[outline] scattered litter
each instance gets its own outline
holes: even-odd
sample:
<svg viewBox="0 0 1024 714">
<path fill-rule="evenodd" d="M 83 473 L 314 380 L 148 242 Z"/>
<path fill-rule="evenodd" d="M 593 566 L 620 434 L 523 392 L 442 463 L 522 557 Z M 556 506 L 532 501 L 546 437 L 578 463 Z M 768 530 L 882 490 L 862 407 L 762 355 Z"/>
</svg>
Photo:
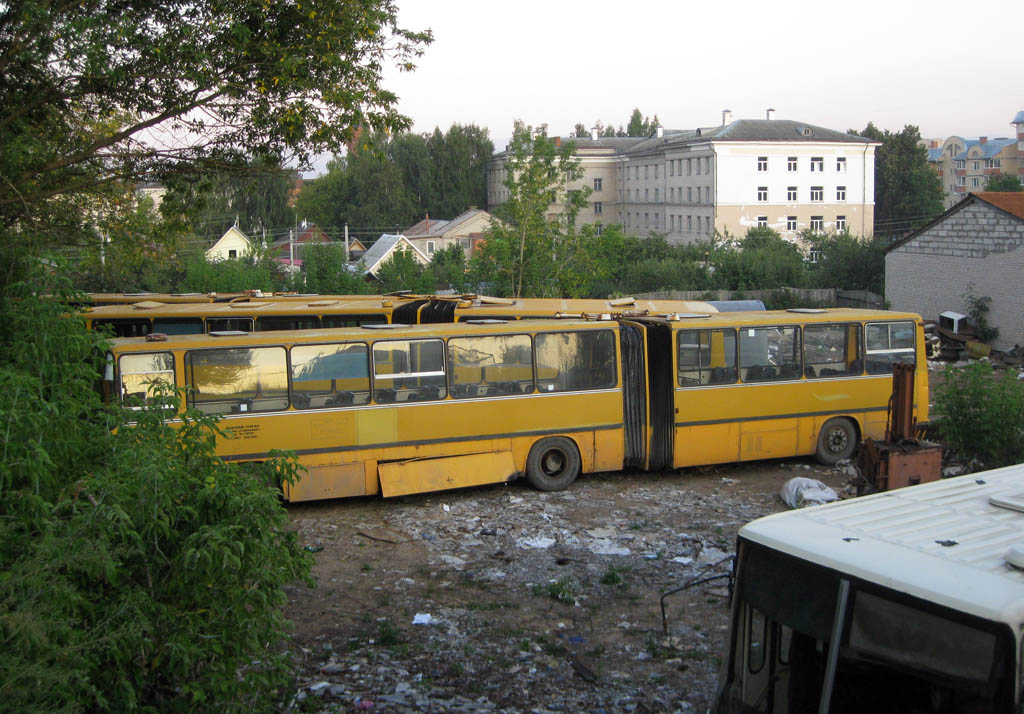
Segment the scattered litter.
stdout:
<svg viewBox="0 0 1024 714">
<path fill-rule="evenodd" d="M 723 477 L 721 480 L 722 483 L 727 484 L 734 484 L 738 483 L 738 480 L 733 478 Z"/>
<path fill-rule="evenodd" d="M 607 527 L 600 527 L 585 531 L 590 537 L 598 539 L 608 539 L 613 538 L 617 535 L 617 531 L 615 528 Z"/>
<path fill-rule="evenodd" d="M 319 696 L 323 696 L 326 690 L 331 686 L 329 682 L 325 681 L 320 681 L 313 684 L 308 687 L 309 691 L 315 695 Z"/>
<path fill-rule="evenodd" d="M 320 672 L 324 674 L 336 674 L 341 672 L 344 668 L 342 664 L 337 662 L 330 662 L 320 667 Z"/>
<path fill-rule="evenodd" d="M 780 497 L 783 502 L 792 509 L 821 504 L 838 500 L 838 495 L 834 490 L 818 480 L 804 477 L 795 477 L 786 482 L 780 492 Z"/>
<path fill-rule="evenodd" d="M 372 540 L 396 544 L 408 542 L 412 540 L 408 535 L 394 529 L 384 526 L 376 527 L 358 530 L 357 534 Z"/>
<path fill-rule="evenodd" d="M 449 505 L 447 504 L 442 504 L 442 510 L 447 513 L 448 512 L 451 510 Z"/>
<path fill-rule="evenodd" d="M 304 547 L 304 550 L 311 553 L 315 553 L 320 552 L 324 550 L 324 545 L 308 545 Z"/>
<path fill-rule="evenodd" d="M 600 555 L 608 555 L 625 556 L 631 553 L 630 548 L 616 544 L 608 540 L 598 540 L 591 544 L 589 548 L 594 553 Z"/>
<path fill-rule="evenodd" d="M 364 699 L 357 699 L 355 702 L 355 707 L 360 710 L 368 710 L 374 708 L 374 703 L 372 700 Z"/>
<path fill-rule="evenodd" d="M 519 540 L 518 544 L 521 548 L 528 549 L 545 549 L 549 548 L 555 544 L 555 540 L 553 538 L 545 537 L 538 537 L 534 538 L 527 538 Z"/>
<path fill-rule="evenodd" d="M 715 563 L 729 557 L 730 554 L 723 551 L 717 548 L 711 547 L 705 547 L 701 552 L 699 562 L 704 563 Z"/>
<path fill-rule="evenodd" d="M 442 561 L 451 566 L 457 569 L 460 569 L 466 565 L 466 561 L 458 557 L 449 555 L 442 554 L 440 557 Z"/>
<path fill-rule="evenodd" d="M 686 565 L 691 564 L 694 558 L 686 556 L 677 556 L 673 558 L 672 557 L 671 562 Z"/>
<path fill-rule="evenodd" d="M 431 614 L 427 613 L 416 613 L 412 621 L 412 625 L 426 625 L 431 623 L 434 619 Z"/>
<path fill-rule="evenodd" d="M 479 533 L 480 536 L 497 536 L 497 531 L 493 528 L 483 528 Z"/>
</svg>

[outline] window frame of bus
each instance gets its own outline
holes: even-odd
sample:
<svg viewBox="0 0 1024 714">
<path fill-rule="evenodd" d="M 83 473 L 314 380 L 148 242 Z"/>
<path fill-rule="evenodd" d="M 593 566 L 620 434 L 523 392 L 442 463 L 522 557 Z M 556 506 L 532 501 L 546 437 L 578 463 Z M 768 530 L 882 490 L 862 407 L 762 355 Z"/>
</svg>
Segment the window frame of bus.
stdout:
<svg viewBox="0 0 1024 714">
<path fill-rule="evenodd" d="M 676 347 L 677 373 L 677 386 L 683 388 L 729 385 L 738 382 L 738 349 L 739 341 L 735 327 L 716 327 L 714 328 L 700 328 L 680 330 L 677 333 Z M 709 335 L 714 332 L 731 333 L 733 338 L 732 351 L 732 366 L 724 367 L 726 378 L 731 370 L 731 378 L 719 381 L 711 381 L 710 376 L 715 368 L 710 366 L 706 368 L 701 365 L 699 360 L 701 352 L 699 337 L 700 333 L 709 333 L 708 347 L 710 352 L 711 339 Z M 698 374 L 698 382 L 694 384 L 684 384 L 682 373 L 683 362 L 680 358 L 682 351 L 682 338 L 684 334 L 698 334 L 698 341 L 696 345 L 698 358 L 697 370 Z M 705 371 L 709 374 L 708 382 L 703 381 Z"/>
<path fill-rule="evenodd" d="M 447 365 L 449 374 L 448 383 L 448 394 L 454 399 L 473 399 L 524 394 L 532 394 L 537 392 L 537 375 L 534 336 L 529 333 L 521 332 L 511 333 L 470 335 L 449 337 L 446 341 L 447 349 Z M 530 364 L 530 389 L 526 391 L 519 391 L 497 392 L 490 394 L 458 394 L 464 384 L 455 382 L 455 361 L 452 355 L 452 343 L 467 340 L 480 340 L 500 338 L 515 338 L 518 337 L 526 337 L 529 346 Z M 483 371 L 486 367 L 481 367 L 481 378 L 477 385 L 483 385 Z"/>
<path fill-rule="evenodd" d="M 737 347 L 738 351 L 737 370 L 743 384 L 760 384 L 793 381 L 802 379 L 804 375 L 803 358 L 803 336 L 800 324 L 786 323 L 788 324 L 758 325 L 750 325 L 737 328 Z M 786 365 L 755 364 L 747 366 L 743 365 L 743 332 L 752 330 L 757 331 L 766 331 L 773 330 L 780 331 L 792 329 L 798 342 L 795 352 L 798 356 L 798 361 L 796 365 L 796 374 L 788 376 L 783 376 L 781 368 Z M 759 379 L 749 379 L 749 370 L 754 367 L 774 367 L 778 369 L 778 374 L 769 378 Z"/>
<path fill-rule="evenodd" d="M 882 363 L 886 366 L 886 370 L 877 370 L 873 371 L 870 367 L 869 355 L 883 355 L 910 354 L 909 364 L 917 365 L 917 326 L 913 320 L 892 320 L 888 321 L 866 322 L 864 326 L 864 354 L 865 370 L 868 375 L 877 376 L 892 375 L 892 365 L 898 362 L 907 360 L 896 359 Z M 893 325 L 909 325 L 912 337 L 912 345 L 907 348 L 892 349 L 892 329 Z M 882 350 L 870 350 L 868 343 L 868 333 L 871 327 L 886 326 L 889 348 Z"/>
<path fill-rule="evenodd" d="M 321 326 L 321 321 L 318 315 L 259 315 L 259 331 L 286 331 L 308 329 L 319 329 Z M 273 326 L 266 326 L 267 321 L 289 322 L 288 326 L 283 327 L 275 325 Z M 295 326 L 299 322 L 303 322 L 310 323 L 299 326 Z"/>
<path fill-rule="evenodd" d="M 589 330 L 553 330 L 535 333 L 533 338 L 534 346 L 534 358 L 535 388 L 537 393 L 544 394 L 567 393 L 583 391 L 593 391 L 613 389 L 618 385 L 618 356 L 616 335 L 615 330 L 605 328 Z M 605 333 L 611 336 L 611 354 L 612 358 L 611 373 L 612 381 L 610 385 L 579 388 L 554 389 L 550 388 L 546 390 L 541 388 L 540 371 L 542 366 L 538 357 L 541 338 L 553 335 L 601 334 Z M 555 387 L 557 383 L 553 382 L 547 386 Z M 569 370 L 565 370 L 565 374 L 569 375 Z"/>
<path fill-rule="evenodd" d="M 427 338 L 404 338 L 374 341 L 371 345 L 371 386 L 373 403 L 391 405 L 444 400 L 448 394 L 447 349 L 446 341 L 442 338 L 436 337 Z M 415 343 L 421 344 L 430 342 L 440 343 L 441 349 L 441 369 L 427 372 L 406 372 L 378 375 L 376 368 L 378 361 L 376 356 L 378 344 L 384 349 L 384 345 L 393 344 L 404 344 L 410 346 Z M 438 376 L 443 377 L 442 387 L 445 393 L 439 392 L 438 396 L 429 396 L 429 389 L 436 385 L 420 385 L 417 389 L 415 399 L 409 399 L 410 393 L 404 402 L 397 399 L 399 387 L 391 386 L 386 388 L 378 386 L 378 378 L 385 380 L 406 379 L 413 378 L 420 379 Z M 395 392 L 395 399 L 388 401 L 378 400 L 378 393 L 382 393 L 386 389 Z M 412 353 L 410 348 L 406 354 Z"/>
<path fill-rule="evenodd" d="M 327 329 L 334 329 L 348 327 L 358 327 L 367 324 L 388 324 L 388 320 L 387 315 L 374 313 L 346 314 L 330 314 L 326 313 L 321 316 L 321 327 Z M 341 320 L 344 324 L 336 324 L 337 320 Z"/>
<path fill-rule="evenodd" d="M 181 335 L 204 334 L 205 327 L 204 322 L 202 317 L 153 317 L 151 325 L 152 332 L 161 333 L 169 335 Z M 177 328 L 177 326 L 187 325 L 197 328 L 191 331 L 182 331 L 178 329 L 166 329 L 169 327 Z"/>
<path fill-rule="evenodd" d="M 371 403 L 373 394 L 372 373 L 369 362 L 371 353 L 370 344 L 365 341 L 349 341 L 345 342 L 324 342 L 292 344 L 288 351 L 288 370 L 289 400 L 292 407 L 297 410 L 317 410 L 351 406 L 363 406 Z M 342 346 L 360 345 L 365 349 L 366 373 L 366 401 L 356 403 L 354 397 L 356 391 L 350 392 L 353 396 L 353 401 L 348 404 L 341 402 L 317 406 L 309 405 L 310 406 L 301 405 L 297 402 L 305 400 L 303 398 L 295 399 L 299 394 L 308 395 L 304 392 L 297 392 L 295 388 L 294 362 L 293 355 L 294 350 L 309 347 Z M 339 395 L 343 393 L 335 390 L 335 394 Z"/>
<path fill-rule="evenodd" d="M 105 326 L 112 327 L 112 338 L 139 337 L 143 337 L 153 332 L 153 327 L 152 320 L 147 317 L 140 317 L 136 318 L 93 318 L 90 324 L 91 328 L 98 331 Z M 129 325 L 135 327 L 142 328 L 143 331 L 134 330 L 130 334 L 117 329 Z"/>
<path fill-rule="evenodd" d="M 864 371 L 865 341 L 864 335 L 865 329 L 863 324 L 858 322 L 831 322 L 829 323 L 813 323 L 803 325 L 803 331 L 827 328 L 844 328 L 847 334 L 844 338 L 845 343 L 850 327 L 856 327 L 857 355 L 853 362 L 860 362 L 860 369 L 855 371 L 849 370 L 841 373 L 829 374 L 821 374 L 816 368 L 813 374 L 809 373 L 810 369 L 822 364 L 836 364 L 832 362 L 828 363 L 812 362 L 808 359 L 807 349 L 808 341 L 805 334 L 802 341 L 803 357 L 803 366 L 804 376 L 809 379 L 838 378 L 844 378 L 862 376 Z"/>
<path fill-rule="evenodd" d="M 187 389 L 187 403 L 190 408 L 198 409 L 206 414 L 213 414 L 227 416 L 241 416 L 251 414 L 260 414 L 286 411 L 291 404 L 290 395 L 290 356 L 288 350 L 284 344 L 267 344 L 230 347 L 229 346 L 189 350 L 185 352 L 183 365 L 185 381 Z M 284 366 L 286 383 L 284 392 L 285 404 L 281 407 L 270 409 L 255 409 L 255 397 L 227 398 L 218 401 L 237 401 L 238 412 L 232 408 L 226 411 L 209 412 L 203 409 L 195 398 L 198 392 L 194 378 L 194 370 L 193 355 L 245 350 L 249 351 L 278 349 L 283 352 L 285 360 Z M 246 408 L 242 409 L 243 404 Z"/>
<path fill-rule="evenodd" d="M 142 394 L 142 403 L 138 405 L 127 405 L 125 399 L 126 395 L 124 381 L 125 374 L 165 374 L 169 372 L 172 378 L 168 384 L 173 390 L 177 391 L 176 368 L 176 360 L 173 352 L 162 350 L 150 352 L 129 352 L 118 355 L 116 376 L 117 382 L 118 399 L 122 407 L 136 412 L 156 404 L 149 403 L 149 386 Z M 123 361 L 127 359 L 143 357 L 151 357 L 157 355 L 170 356 L 171 366 L 170 370 L 147 371 L 141 372 L 125 372 L 122 367 Z M 164 404 L 162 408 L 167 409 L 170 405 Z M 138 392 L 132 392 L 131 395 L 138 395 Z"/>
</svg>

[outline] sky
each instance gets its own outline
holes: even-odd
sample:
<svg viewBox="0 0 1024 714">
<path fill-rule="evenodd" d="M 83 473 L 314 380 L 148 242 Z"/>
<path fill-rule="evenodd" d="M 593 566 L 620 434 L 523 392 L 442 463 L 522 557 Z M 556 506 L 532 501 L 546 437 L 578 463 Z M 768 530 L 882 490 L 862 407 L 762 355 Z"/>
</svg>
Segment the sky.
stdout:
<svg viewBox="0 0 1024 714">
<path fill-rule="evenodd" d="M 723 109 L 730 109 L 734 119 L 762 119 L 768 107 L 776 109 L 775 118 L 796 120 L 839 130 L 864 127 L 870 120 L 882 129 L 901 130 L 905 124 L 916 124 L 925 138 L 1012 136 L 1011 118 L 1024 107 L 1024 60 L 1019 43 L 1024 11 L 1017 0 L 976 0 L 970 3 L 863 0 L 857 3 L 797 0 L 704 2 L 578 2 L 522 0 L 506 3 L 459 0 L 398 0 L 400 25 L 413 30 L 431 29 L 435 37 L 412 73 L 385 71 L 385 85 L 399 96 L 398 109 L 413 120 L 413 131 L 425 132 L 457 122 L 487 127 L 497 149 L 504 148 L 517 118 L 530 125 L 547 124 L 551 135 L 568 135 L 577 123 L 625 125 L 634 107 L 671 130 L 720 125 Z"/>
</svg>

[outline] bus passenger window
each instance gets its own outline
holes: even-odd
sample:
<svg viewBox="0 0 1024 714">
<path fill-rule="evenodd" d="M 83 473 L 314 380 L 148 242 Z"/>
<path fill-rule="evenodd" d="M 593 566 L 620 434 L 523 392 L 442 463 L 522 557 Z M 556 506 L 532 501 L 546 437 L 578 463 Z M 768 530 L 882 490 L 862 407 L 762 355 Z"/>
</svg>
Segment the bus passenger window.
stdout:
<svg viewBox="0 0 1024 714">
<path fill-rule="evenodd" d="M 260 331 L 316 329 L 320 327 L 320 319 L 316 316 L 297 316 L 293 317 L 285 316 L 268 316 L 264 317 L 260 317 Z"/>
<path fill-rule="evenodd" d="M 680 386 L 690 386 L 716 384 L 730 384 L 735 382 L 737 377 L 736 364 L 736 340 L 735 331 L 731 329 L 719 329 L 715 330 L 686 330 L 678 333 L 678 382 Z"/>
<path fill-rule="evenodd" d="M 292 405 L 297 409 L 314 409 L 367 404 L 370 397 L 370 384 L 368 362 L 368 346 L 363 343 L 343 343 L 339 344 L 321 344 L 296 346 L 291 349 L 291 371 Z"/>
<path fill-rule="evenodd" d="M 767 620 L 763 612 L 750 607 L 749 614 L 748 668 L 751 673 L 757 673 L 764 667 L 766 656 L 766 630 Z"/>
<path fill-rule="evenodd" d="M 119 385 L 120 398 L 123 404 L 132 409 L 139 409 L 147 404 L 152 404 L 152 391 L 168 387 L 172 391 L 175 385 L 173 353 L 167 352 L 143 354 L 129 354 L 121 356 L 118 363 Z"/>
<path fill-rule="evenodd" d="M 324 315 L 321 321 L 321 326 L 325 328 L 355 327 L 367 324 L 379 324 L 388 322 L 386 316 L 381 314 L 340 314 L 338 315 Z"/>
<path fill-rule="evenodd" d="M 893 363 L 900 362 L 915 364 L 915 341 L 916 333 L 915 324 L 911 321 L 904 322 L 875 323 L 866 325 L 866 347 L 865 360 L 868 374 L 891 374 Z"/>
<path fill-rule="evenodd" d="M 110 330 L 113 337 L 139 337 L 147 335 L 152 331 L 149 319 L 97 319 L 92 321 L 92 328 L 98 330 L 102 328 Z"/>
<path fill-rule="evenodd" d="M 821 378 L 856 375 L 862 372 L 862 362 L 860 358 L 860 326 L 856 324 L 843 324 L 841 325 L 809 325 L 804 327 L 804 353 L 805 375 L 809 378 Z"/>
<path fill-rule="evenodd" d="M 200 317 L 193 318 L 155 318 L 153 322 L 153 331 L 170 335 L 203 334 L 203 323 Z"/>
<path fill-rule="evenodd" d="M 543 392 L 556 392 L 613 388 L 616 384 L 615 343 L 614 333 L 608 329 L 598 331 L 550 333 L 536 335 L 535 360 L 537 367 L 537 390 Z"/>
<path fill-rule="evenodd" d="M 188 403 L 206 414 L 235 414 L 284 410 L 288 405 L 288 373 L 284 347 L 262 347 L 258 348 L 228 348 L 188 352 L 186 356 L 186 380 L 190 390 Z"/>
<path fill-rule="evenodd" d="M 799 330 L 795 327 L 768 327 L 766 328 L 744 328 L 740 330 L 740 375 L 743 382 L 777 381 L 799 379 L 802 375 Z"/>
<path fill-rule="evenodd" d="M 240 332 L 254 332 L 254 318 L 250 317 L 241 317 L 239 318 L 207 318 L 206 323 L 206 327 L 207 333 L 224 331 L 229 332 L 237 331 Z"/>
<path fill-rule="evenodd" d="M 412 402 L 442 399 L 447 396 L 446 375 L 444 361 L 444 342 L 438 339 L 377 342 L 373 347 L 374 379 L 373 397 L 376 403 Z"/>
<path fill-rule="evenodd" d="M 448 364 L 452 397 L 459 398 L 530 393 L 534 391 L 532 350 L 530 337 L 526 335 L 496 335 L 464 338 L 453 338 L 448 341 L 449 360 Z"/>
</svg>

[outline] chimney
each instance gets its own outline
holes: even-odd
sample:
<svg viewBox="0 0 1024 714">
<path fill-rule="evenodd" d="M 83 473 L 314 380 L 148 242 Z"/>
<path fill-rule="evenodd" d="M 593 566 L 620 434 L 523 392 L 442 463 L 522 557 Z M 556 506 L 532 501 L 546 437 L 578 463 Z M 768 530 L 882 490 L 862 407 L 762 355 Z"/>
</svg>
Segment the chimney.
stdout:
<svg viewBox="0 0 1024 714">
<path fill-rule="evenodd" d="M 430 224 L 429 212 L 425 212 L 425 232 L 429 234 Z"/>
<path fill-rule="evenodd" d="M 656 134 L 658 138 L 662 138 L 664 135 L 664 128 L 659 126 L 658 128 L 657 126 Z"/>
<path fill-rule="evenodd" d="M 979 143 L 983 145 L 986 144 L 988 139 L 987 136 L 981 136 L 979 139 Z"/>
<path fill-rule="evenodd" d="M 554 142 L 556 147 L 560 147 L 562 142 L 561 138 L 560 136 L 556 136 L 555 138 L 554 136 Z"/>
<path fill-rule="evenodd" d="M 727 124 L 731 123 L 732 119 L 732 113 L 730 109 L 726 109 L 722 111 L 722 126 L 726 126 Z"/>
<path fill-rule="evenodd" d="M 766 111 L 766 120 L 773 120 L 774 118 L 775 109 L 773 108 L 768 108 Z"/>
<path fill-rule="evenodd" d="M 595 141 L 598 139 L 598 131 L 596 127 L 591 128 L 591 139 Z"/>
</svg>

